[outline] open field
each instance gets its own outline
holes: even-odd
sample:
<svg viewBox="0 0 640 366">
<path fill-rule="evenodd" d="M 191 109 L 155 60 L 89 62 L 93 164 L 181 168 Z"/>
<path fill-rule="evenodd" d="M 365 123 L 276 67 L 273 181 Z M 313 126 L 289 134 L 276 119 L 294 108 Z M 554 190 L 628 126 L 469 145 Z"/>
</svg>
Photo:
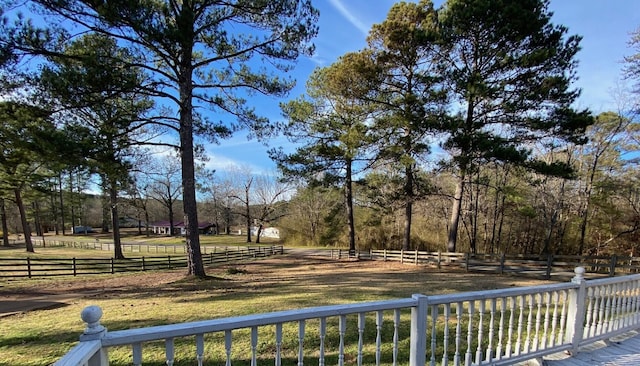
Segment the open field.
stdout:
<svg viewBox="0 0 640 366">
<path fill-rule="evenodd" d="M 352 261 L 339 262 L 315 258 L 298 258 L 287 255 L 208 269 L 209 278 L 201 281 L 185 277 L 184 270 L 139 273 L 131 275 L 99 275 L 82 278 L 10 281 L 1 284 L 0 297 L 1 301 L 16 301 L 36 295 L 74 294 L 66 303 L 54 308 L 23 313 L 0 318 L 0 365 L 45 365 L 56 360 L 76 342 L 83 328 L 79 315 L 84 306 L 94 304 L 104 309 L 103 325 L 112 330 L 241 315 L 313 306 L 407 297 L 414 293 L 434 294 L 540 284 L 547 282 L 513 277 L 490 276 L 460 272 L 441 272 L 425 267 L 386 262 Z M 113 364 L 126 364 L 127 351 L 120 351 L 122 360 Z M 118 357 L 118 349 L 113 354 Z"/>
</svg>

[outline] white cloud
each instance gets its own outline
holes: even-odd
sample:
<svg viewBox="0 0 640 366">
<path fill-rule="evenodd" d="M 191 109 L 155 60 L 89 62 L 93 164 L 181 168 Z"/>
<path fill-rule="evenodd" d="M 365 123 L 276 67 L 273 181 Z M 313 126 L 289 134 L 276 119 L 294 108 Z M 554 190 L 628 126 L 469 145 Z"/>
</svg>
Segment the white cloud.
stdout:
<svg viewBox="0 0 640 366">
<path fill-rule="evenodd" d="M 344 3 L 340 0 L 329 0 L 330 4 L 344 17 L 355 27 L 364 35 L 367 36 L 369 31 L 370 26 L 368 26 L 354 15 L 349 9 L 347 9 Z"/>
</svg>

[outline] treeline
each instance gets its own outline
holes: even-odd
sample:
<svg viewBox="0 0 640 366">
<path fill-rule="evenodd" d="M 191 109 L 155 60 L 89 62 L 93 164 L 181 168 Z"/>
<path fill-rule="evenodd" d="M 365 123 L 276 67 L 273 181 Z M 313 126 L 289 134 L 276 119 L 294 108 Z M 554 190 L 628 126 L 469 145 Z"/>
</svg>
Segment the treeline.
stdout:
<svg viewBox="0 0 640 366">
<path fill-rule="evenodd" d="M 312 56 L 319 13 L 309 0 L 213 2 L 99 2 L 34 0 L 1 10 L 4 18 L 13 16 L 15 22 L 0 21 L 1 124 L 0 195 L 4 233 L 8 232 L 5 202 L 16 204 L 28 251 L 34 251 L 29 236 L 32 224 L 41 231 L 45 211 L 59 228 L 87 217 L 79 200 L 86 191 L 100 192 L 103 227 L 112 227 L 115 258 L 122 258 L 119 219 L 130 208 L 147 224 L 160 206 L 173 227 L 176 216 L 185 222 L 189 274 L 204 277 L 197 225 L 208 217 L 226 233 L 235 220 L 241 220 L 251 242 L 251 227 L 281 226 L 288 241 L 348 247 L 352 251 L 369 247 L 479 252 L 601 254 L 633 251 L 638 224 L 636 189 L 637 91 L 619 97 L 617 110 L 596 116 L 575 106 L 580 91 L 574 88 L 580 37 L 553 23 L 548 0 L 447 0 L 437 9 L 431 1 L 401 2 L 393 5 L 384 21 L 371 27 L 365 48 L 345 54 L 329 66 L 316 69 L 307 82 L 306 94 L 281 105 L 284 122 L 259 115 L 253 95 L 284 96 L 294 88 L 294 81 L 282 77 L 300 56 Z M 263 142 L 280 133 L 295 145 L 295 150 L 274 148 L 269 152 L 282 174 L 277 178 L 242 172 L 225 177 L 205 169 L 205 143 L 217 143 L 242 128 Z M 640 57 L 629 56 L 624 71 L 634 81 L 640 76 Z M 26 7 L 52 21 L 34 22 L 19 14 Z M 640 42 L 637 32 L 630 41 L 637 46 Z"/>
</svg>

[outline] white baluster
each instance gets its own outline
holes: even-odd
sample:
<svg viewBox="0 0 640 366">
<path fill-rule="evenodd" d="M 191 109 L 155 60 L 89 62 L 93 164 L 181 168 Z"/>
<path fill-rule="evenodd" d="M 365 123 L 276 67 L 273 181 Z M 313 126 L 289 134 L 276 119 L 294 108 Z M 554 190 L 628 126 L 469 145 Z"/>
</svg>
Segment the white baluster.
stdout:
<svg viewBox="0 0 640 366">
<path fill-rule="evenodd" d="M 253 326 L 252 328 L 251 326 L 251 366 L 257 366 L 257 352 L 258 334 L 258 330 L 257 326 Z"/>
<path fill-rule="evenodd" d="M 558 344 L 562 344 L 564 341 L 564 336 L 566 323 L 567 313 L 568 294 L 567 290 L 563 290 L 562 293 L 562 303 L 560 323 L 560 328 L 558 333 L 557 342 Z"/>
<path fill-rule="evenodd" d="M 612 310 L 612 303 L 611 299 L 613 295 L 612 294 L 612 290 L 610 285 L 609 285 L 607 286 L 606 287 L 605 293 L 606 299 L 605 303 L 604 320 L 603 327 L 602 329 L 605 333 L 609 331 L 610 322 L 611 318 Z"/>
<path fill-rule="evenodd" d="M 438 317 L 438 305 L 432 305 L 431 308 L 431 350 L 430 365 L 435 366 L 436 362 L 436 355 L 435 355 L 437 343 L 437 337 L 438 337 L 436 325 Z"/>
<path fill-rule="evenodd" d="M 366 321 L 365 317 L 365 313 L 358 313 L 358 341 L 357 362 L 358 366 L 362 366 L 363 355 L 364 331 Z"/>
<path fill-rule="evenodd" d="M 344 364 L 344 348 L 346 328 L 346 316 L 344 315 L 340 315 L 339 320 L 339 349 L 338 362 L 339 366 L 343 366 Z"/>
<path fill-rule="evenodd" d="M 141 366 L 142 364 L 142 347 L 141 343 L 133 343 L 132 346 L 132 359 L 134 366 Z"/>
<path fill-rule="evenodd" d="M 165 348 L 166 362 L 167 366 L 172 366 L 174 362 L 174 353 L 175 355 L 174 346 L 174 342 L 173 338 L 169 338 L 165 339 Z"/>
<path fill-rule="evenodd" d="M 450 304 L 446 303 L 448 304 L 444 304 L 444 321 L 443 344 L 443 349 L 442 366 L 448 366 L 448 355 L 449 333 L 449 326 L 451 310 Z"/>
<path fill-rule="evenodd" d="M 508 358 L 512 355 L 512 342 L 514 322 L 516 307 L 516 297 L 510 297 L 509 306 L 509 314 L 510 312 L 509 319 L 508 329 L 507 342 L 505 356 Z"/>
<path fill-rule="evenodd" d="M 226 330 L 225 333 L 225 343 L 226 361 L 225 365 L 227 366 L 231 366 L 231 355 L 232 339 L 232 335 L 231 330 Z"/>
<path fill-rule="evenodd" d="M 495 322 L 495 314 L 497 310 L 497 299 L 493 298 L 491 301 L 490 315 L 489 332 L 488 336 L 489 338 L 489 342 L 486 350 L 485 361 L 490 362 L 493 357 L 494 342 Z"/>
<path fill-rule="evenodd" d="M 542 319 L 542 294 L 535 294 L 536 306 L 536 316 L 533 341 L 531 349 L 534 352 L 538 350 L 540 338 L 540 330 Z"/>
<path fill-rule="evenodd" d="M 553 311 L 551 323 L 551 330 L 548 344 L 546 345 L 549 347 L 553 347 L 556 343 L 556 329 L 558 322 L 558 304 L 560 300 L 560 296 L 558 291 L 554 291 L 552 295 L 553 307 Z"/>
<path fill-rule="evenodd" d="M 465 365 L 469 366 L 472 362 L 472 353 L 471 348 L 473 337 L 473 320 L 475 311 L 474 307 L 475 305 L 475 301 L 470 301 L 468 307 L 468 317 L 467 342 L 467 346 L 465 354 Z"/>
<path fill-rule="evenodd" d="M 400 321 L 400 316 L 401 314 L 399 309 L 395 309 L 394 312 L 394 323 L 393 346 L 393 366 L 397 366 L 398 358 L 399 331 Z"/>
<path fill-rule="evenodd" d="M 527 353 L 529 352 L 532 339 L 531 335 L 532 331 L 533 321 L 532 322 L 533 316 L 533 295 L 527 295 L 528 301 L 528 313 L 527 318 L 526 337 L 524 345 L 524 352 Z"/>
<path fill-rule="evenodd" d="M 198 366 L 202 366 L 203 365 L 204 355 L 204 335 L 202 334 L 197 334 L 195 338 L 196 340 L 196 357 L 198 365 Z"/>
<path fill-rule="evenodd" d="M 612 313 L 611 331 L 620 329 L 620 319 L 622 312 L 622 290 L 621 288 L 622 284 L 615 284 L 614 286 L 613 299 Z"/>
<path fill-rule="evenodd" d="M 602 286 L 594 288 L 594 318 L 597 313 L 597 318 L 592 321 L 596 323 L 594 335 L 598 335 L 601 334 L 604 321 L 605 301 L 604 290 Z"/>
<path fill-rule="evenodd" d="M 631 324 L 629 323 L 631 312 L 630 314 L 631 306 L 631 283 L 627 282 L 624 285 L 624 289 L 623 296 L 624 300 L 623 305 L 623 310 L 624 314 L 622 322 L 622 326 L 627 327 Z"/>
<path fill-rule="evenodd" d="M 326 318 L 323 317 L 319 319 L 320 346 L 319 344 L 319 366 L 325 366 L 325 349 L 326 327 Z"/>
<path fill-rule="evenodd" d="M 460 354 L 461 336 L 461 332 L 462 314 L 463 310 L 461 302 L 458 302 L 456 308 L 456 330 L 455 347 L 454 362 L 454 366 L 460 365 Z"/>
<path fill-rule="evenodd" d="M 276 335 L 275 333 L 276 339 L 275 343 L 276 341 L 275 347 L 276 345 L 275 356 L 275 366 L 281 366 L 282 360 L 282 344 L 283 332 L 282 327 L 283 329 L 282 323 L 277 323 L 276 326 Z"/>
<path fill-rule="evenodd" d="M 485 301 L 480 299 L 478 312 L 479 314 L 478 337 L 478 343 L 476 351 L 476 364 L 482 364 L 482 359 L 483 351 L 482 353 L 483 329 L 483 320 L 485 309 Z"/>
<path fill-rule="evenodd" d="M 551 297 L 551 293 L 547 292 L 546 292 L 544 296 L 545 308 L 543 331 L 541 343 L 541 348 L 543 349 L 547 348 L 547 343 L 549 326 L 551 314 L 550 315 Z"/>
<path fill-rule="evenodd" d="M 506 298 L 500 298 L 500 316 L 498 332 L 498 342 L 496 350 L 495 358 L 499 360 L 502 358 L 504 339 L 504 321 L 505 309 L 507 305 L 507 301 Z"/>
<path fill-rule="evenodd" d="M 383 311 L 378 311 L 376 315 L 376 365 L 380 366 L 381 362 L 381 353 L 382 337 L 383 315 Z"/>
<path fill-rule="evenodd" d="M 633 316 L 633 324 L 636 325 L 640 324 L 640 280 L 636 281 L 634 281 L 632 285 L 633 287 L 633 295 L 631 298 L 631 311 L 634 315 Z"/>
<path fill-rule="evenodd" d="M 595 324 L 594 305 L 593 307 L 594 299 L 594 294 L 595 288 L 586 288 L 587 294 L 587 307 L 585 321 L 585 326 L 584 337 L 590 337 L 594 336 L 595 330 Z"/>
<path fill-rule="evenodd" d="M 299 345 L 298 356 L 298 366 L 303 366 L 304 351 L 304 347 L 305 325 L 305 320 L 300 320 L 298 323 L 298 341 Z"/>
<path fill-rule="evenodd" d="M 618 310 L 618 285 L 612 283 L 609 297 L 610 299 L 610 304 L 609 323 L 607 331 L 609 333 L 616 329 L 617 318 Z"/>
<path fill-rule="evenodd" d="M 517 330 L 517 336 L 515 348 L 515 355 L 519 355 L 521 353 L 522 345 L 522 337 L 524 318 L 523 319 L 524 315 L 525 297 L 520 295 L 519 300 L 519 312 Z"/>
</svg>

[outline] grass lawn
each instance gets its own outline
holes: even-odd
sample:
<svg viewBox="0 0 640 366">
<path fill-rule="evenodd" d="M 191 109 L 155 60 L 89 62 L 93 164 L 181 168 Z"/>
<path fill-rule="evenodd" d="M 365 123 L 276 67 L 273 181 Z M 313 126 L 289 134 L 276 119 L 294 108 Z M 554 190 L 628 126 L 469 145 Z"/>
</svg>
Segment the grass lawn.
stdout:
<svg viewBox="0 0 640 366">
<path fill-rule="evenodd" d="M 413 293 L 436 294 L 539 284 L 548 282 L 511 277 L 490 276 L 460 272 L 441 272 L 425 267 L 386 262 L 350 261 L 339 262 L 315 258 L 297 258 L 286 255 L 231 265 L 206 268 L 209 278 L 202 280 L 184 277 L 184 269 L 161 272 L 148 272 L 124 275 L 95 275 L 84 278 L 60 278 L 37 280 L 17 280 L 0 283 L 0 299 L 4 301 L 18 301 L 25 296 L 68 293 L 81 294 L 58 308 L 28 312 L 0 318 L 0 365 L 45 365 L 55 361 L 75 344 L 84 327 L 79 315 L 83 307 L 94 304 L 101 306 L 104 312 L 103 323 L 109 330 L 116 330 L 291 309 L 315 306 L 410 297 Z M 113 358 L 112 365 L 130 364 L 130 349 L 109 351 Z M 207 355 L 223 354 L 222 342 L 212 336 L 207 341 Z M 159 346 L 149 357 L 145 346 L 145 364 L 163 364 L 163 349 Z M 64 255 L 77 255 L 66 251 Z M 215 364 L 224 363 L 218 359 Z"/>
</svg>

